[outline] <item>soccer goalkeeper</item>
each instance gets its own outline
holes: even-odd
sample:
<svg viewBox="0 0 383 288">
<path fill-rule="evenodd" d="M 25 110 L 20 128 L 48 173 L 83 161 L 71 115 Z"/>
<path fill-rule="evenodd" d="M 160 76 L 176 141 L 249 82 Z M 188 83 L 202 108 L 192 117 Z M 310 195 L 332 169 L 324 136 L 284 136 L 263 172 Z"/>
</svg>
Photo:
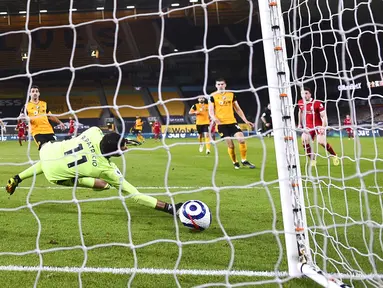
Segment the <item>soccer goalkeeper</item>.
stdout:
<svg viewBox="0 0 383 288">
<path fill-rule="evenodd" d="M 127 145 L 132 144 L 131 140 L 124 139 L 121 135 L 114 133 L 104 135 L 102 131 L 97 127 L 92 127 L 73 139 L 61 142 L 47 142 L 41 147 L 40 154 L 40 161 L 34 165 L 8 180 L 6 191 L 12 195 L 19 183 L 28 178 L 43 173 L 50 183 L 66 186 L 73 186 L 84 187 L 102 190 L 108 189 L 112 186 L 117 187 L 122 186 L 122 191 L 132 195 L 132 199 L 139 204 L 172 214 L 182 206 L 182 203 L 177 203 L 173 210 L 173 205 L 168 203 L 163 202 L 153 197 L 140 193 L 135 187 L 125 180 L 116 165 L 111 161 L 110 157 L 118 157 L 122 155 L 122 151 L 127 150 Z"/>
</svg>

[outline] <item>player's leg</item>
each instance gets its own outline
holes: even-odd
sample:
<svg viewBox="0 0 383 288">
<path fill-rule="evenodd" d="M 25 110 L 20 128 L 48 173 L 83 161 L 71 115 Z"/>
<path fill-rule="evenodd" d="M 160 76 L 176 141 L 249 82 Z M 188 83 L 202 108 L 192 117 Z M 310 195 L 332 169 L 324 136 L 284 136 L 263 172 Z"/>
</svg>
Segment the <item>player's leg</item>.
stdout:
<svg viewBox="0 0 383 288">
<path fill-rule="evenodd" d="M 212 140 L 215 141 L 216 139 L 216 133 L 215 129 L 211 132 L 212 138 Z"/>
<path fill-rule="evenodd" d="M 43 173 L 41 162 L 42 161 L 38 161 L 38 162 L 20 173 L 9 179 L 7 184 L 6 187 L 6 191 L 12 195 L 15 191 L 19 183 L 20 183 L 24 180 Z"/>
<path fill-rule="evenodd" d="M 208 125 L 206 125 L 205 128 L 206 128 L 204 132 L 203 131 L 205 139 L 206 150 L 206 154 L 210 154 L 210 147 L 211 149 L 210 139 L 208 131 Z"/>
<path fill-rule="evenodd" d="M 199 152 L 201 152 L 202 154 L 204 146 L 203 141 L 203 134 L 202 125 L 196 125 L 196 129 L 198 134 L 199 144 Z"/>
<path fill-rule="evenodd" d="M 133 133 L 136 137 L 136 139 L 138 142 L 142 142 L 140 140 L 140 136 L 138 132 L 139 131 L 135 129 L 134 128 Z"/>
<path fill-rule="evenodd" d="M 140 130 L 139 133 L 140 138 L 142 143 L 146 142 L 145 141 L 145 139 L 143 135 L 142 134 L 142 130 Z"/>
<path fill-rule="evenodd" d="M 348 138 L 350 141 L 352 137 L 353 139 L 353 133 L 352 129 L 347 129 Z"/>
<path fill-rule="evenodd" d="M 239 163 L 236 156 L 234 143 L 232 139 L 225 137 L 225 141 L 227 145 L 228 149 L 228 153 L 230 158 L 231 159 L 235 169 L 239 169 L 240 168 Z"/>
<path fill-rule="evenodd" d="M 333 164 L 336 166 L 340 165 L 339 164 L 339 159 L 336 154 L 332 147 L 329 143 L 327 143 L 326 139 L 326 135 L 324 134 L 318 134 L 317 137 L 318 144 L 325 148 L 332 157 L 333 159 Z"/>
<path fill-rule="evenodd" d="M 245 140 L 244 135 L 242 131 L 241 131 L 234 133 L 234 136 L 237 140 L 239 142 L 239 146 L 241 157 L 241 162 L 243 166 L 248 167 L 251 169 L 255 169 L 255 165 L 254 165 L 247 160 L 247 144 Z"/>
<path fill-rule="evenodd" d="M 20 146 L 22 146 L 22 136 L 20 133 L 18 136 L 18 141 Z"/>
<path fill-rule="evenodd" d="M 305 151 L 307 157 L 309 158 L 311 166 L 315 166 L 316 164 L 315 156 L 312 152 L 312 148 L 311 143 L 315 136 L 315 133 L 314 136 L 312 135 L 314 131 L 310 131 L 308 132 L 303 132 L 301 136 L 302 145 Z"/>
</svg>

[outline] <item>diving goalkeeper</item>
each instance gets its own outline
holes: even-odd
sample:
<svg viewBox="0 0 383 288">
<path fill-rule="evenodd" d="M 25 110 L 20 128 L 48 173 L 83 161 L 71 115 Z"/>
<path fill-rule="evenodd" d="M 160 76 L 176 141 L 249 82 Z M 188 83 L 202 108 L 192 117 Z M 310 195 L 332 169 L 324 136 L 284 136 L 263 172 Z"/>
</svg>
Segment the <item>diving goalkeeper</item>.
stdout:
<svg viewBox="0 0 383 288">
<path fill-rule="evenodd" d="M 111 161 L 110 157 L 118 157 L 122 155 L 122 151 L 127 150 L 127 145 L 132 144 L 131 140 L 124 139 L 121 135 L 114 133 L 104 135 L 102 131 L 97 127 L 92 127 L 85 131 L 81 135 L 69 140 L 60 142 L 48 142 L 42 145 L 40 152 L 40 161 L 17 175 L 9 179 L 5 190 L 12 195 L 19 183 L 26 179 L 43 173 L 49 182 L 59 185 L 84 187 L 102 190 L 108 189 L 112 186 L 117 187 L 122 186 L 122 192 L 132 194 L 132 199 L 139 204 L 172 214 L 182 206 L 182 203 L 177 203 L 173 210 L 173 205 L 156 199 L 156 198 L 140 193 L 136 188 L 124 179 L 117 166 Z"/>
</svg>

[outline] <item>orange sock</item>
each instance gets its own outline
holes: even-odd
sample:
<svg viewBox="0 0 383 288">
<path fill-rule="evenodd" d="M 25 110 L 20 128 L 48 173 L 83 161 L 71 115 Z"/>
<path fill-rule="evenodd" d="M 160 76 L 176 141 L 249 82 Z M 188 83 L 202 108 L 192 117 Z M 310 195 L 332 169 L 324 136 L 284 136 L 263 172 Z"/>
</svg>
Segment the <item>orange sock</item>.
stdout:
<svg viewBox="0 0 383 288">
<path fill-rule="evenodd" d="M 207 137 L 205 138 L 206 150 L 209 150 L 210 152 L 210 148 L 211 146 L 209 137 Z"/>
<path fill-rule="evenodd" d="M 233 163 L 237 162 L 236 156 L 235 154 L 235 150 L 234 146 L 233 148 L 228 147 L 228 153 Z"/>
<path fill-rule="evenodd" d="M 244 161 L 246 160 L 247 156 L 247 145 L 246 143 L 242 143 L 242 145 L 240 142 L 239 147 L 241 156 L 241 160 Z"/>
</svg>

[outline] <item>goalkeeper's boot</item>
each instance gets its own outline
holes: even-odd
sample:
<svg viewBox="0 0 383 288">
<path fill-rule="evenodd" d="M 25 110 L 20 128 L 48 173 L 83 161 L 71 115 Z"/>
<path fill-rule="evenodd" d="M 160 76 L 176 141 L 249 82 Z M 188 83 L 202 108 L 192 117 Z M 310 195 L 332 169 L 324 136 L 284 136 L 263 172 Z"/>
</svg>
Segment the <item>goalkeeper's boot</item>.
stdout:
<svg viewBox="0 0 383 288">
<path fill-rule="evenodd" d="M 333 162 L 334 166 L 337 166 L 341 163 L 340 162 L 339 158 L 335 155 L 334 157 L 333 155 Z"/>
<path fill-rule="evenodd" d="M 238 162 L 234 162 L 236 163 L 233 163 L 234 167 L 234 169 L 240 169 L 240 166 Z"/>
<path fill-rule="evenodd" d="M 176 213 L 177 216 L 179 213 L 179 211 L 183 204 L 181 201 L 180 203 L 176 203 L 174 206 Z M 168 204 L 167 207 L 168 212 L 167 210 L 167 212 L 172 215 L 174 215 L 173 205 L 172 204 Z"/>
<path fill-rule="evenodd" d="M 7 184 L 6 187 L 6 191 L 11 195 L 15 192 L 16 188 L 21 181 L 22 181 L 18 175 L 15 175 L 15 176 L 9 179 Z"/>
<path fill-rule="evenodd" d="M 255 167 L 255 165 L 254 165 L 248 161 L 246 159 L 245 161 L 241 161 L 243 166 L 247 167 L 251 169 L 254 169 Z"/>
</svg>

